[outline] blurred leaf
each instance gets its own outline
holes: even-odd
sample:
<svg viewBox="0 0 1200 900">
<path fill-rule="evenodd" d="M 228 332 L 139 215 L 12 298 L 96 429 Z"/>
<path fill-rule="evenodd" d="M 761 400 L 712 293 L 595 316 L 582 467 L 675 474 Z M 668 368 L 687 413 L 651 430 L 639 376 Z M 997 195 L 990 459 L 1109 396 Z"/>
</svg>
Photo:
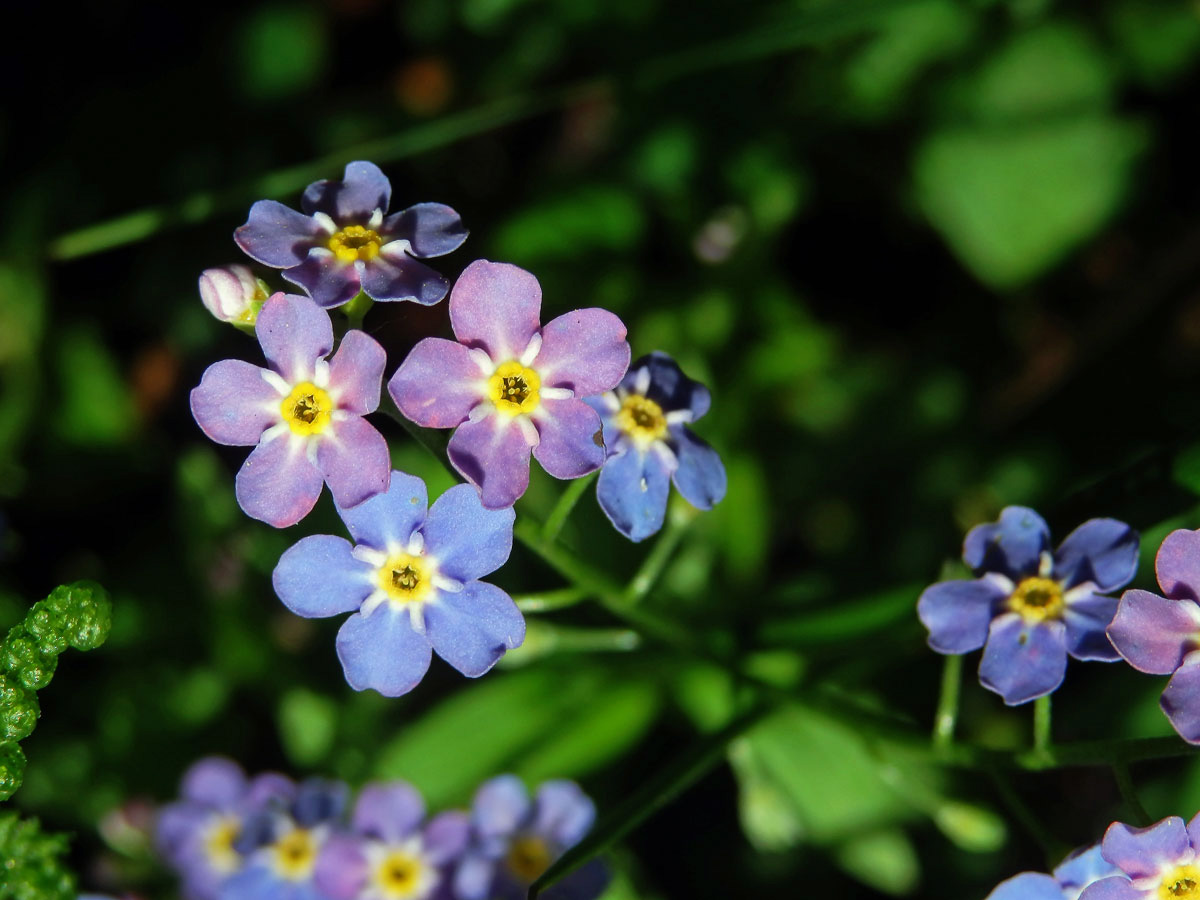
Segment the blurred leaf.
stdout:
<svg viewBox="0 0 1200 900">
<path fill-rule="evenodd" d="M 756 224 L 767 233 L 777 230 L 793 219 L 806 201 L 809 190 L 808 178 L 802 170 L 764 146 L 752 145 L 734 159 L 728 168 L 728 178 L 733 188 L 745 201 Z"/>
<path fill-rule="evenodd" d="M 333 744 L 337 722 L 337 708 L 333 700 L 328 697 L 302 689 L 294 689 L 287 692 L 280 702 L 278 712 L 278 727 L 284 748 L 292 762 L 300 768 L 314 766 L 326 758 Z"/>
<path fill-rule="evenodd" d="M 127 386 L 111 353 L 93 331 L 76 328 L 61 334 L 56 342 L 58 376 L 62 397 L 55 414 L 56 430 L 64 438 L 74 443 L 87 446 L 110 445 L 123 442 L 131 435 L 136 423 L 135 408 Z"/>
<path fill-rule="evenodd" d="M 20 820 L 15 812 L 0 813 L 0 869 L 4 877 L 0 881 L 0 900 L 76 900 L 75 877 L 66 866 L 68 843 L 64 835 L 42 833 L 37 819 Z"/>
<path fill-rule="evenodd" d="M 496 258 L 517 260 L 524 264 L 550 259 L 576 259 L 592 251 L 626 251 L 641 239 L 644 223 L 641 207 L 629 192 L 612 186 L 594 185 L 582 187 L 569 194 L 533 204 L 514 215 L 497 229 L 492 244 Z"/>
<path fill-rule="evenodd" d="M 917 886 L 920 876 L 920 864 L 911 841 L 901 829 L 891 828 L 877 830 L 852 837 L 836 849 L 835 856 L 842 869 L 856 879 L 887 894 L 902 896 L 911 894 Z"/>
<path fill-rule="evenodd" d="M 975 805 L 961 802 L 948 802 L 941 805 L 934 814 L 934 821 L 938 828 L 961 849 L 976 853 L 994 853 L 1003 847 L 1007 837 L 1007 830 L 1004 820 L 991 811 Z"/>
<path fill-rule="evenodd" d="M 252 10 L 241 22 L 241 30 L 237 37 L 238 87 L 254 100 L 271 100 L 302 91 L 314 84 L 322 75 L 328 51 L 326 43 L 326 27 L 318 7 L 301 5 L 269 5 Z"/>
<path fill-rule="evenodd" d="M 760 463 L 750 455 L 726 455 L 725 461 L 728 480 L 727 497 L 699 522 L 707 532 L 722 535 L 717 546 L 732 577 L 741 584 L 756 584 L 761 582 L 763 575 L 763 564 L 769 545 L 770 513 L 768 480 L 762 471 Z"/>
<path fill-rule="evenodd" d="M 678 195 L 684 193 L 694 175 L 697 161 L 697 142 L 694 130 L 687 123 L 678 122 L 664 125 L 652 132 L 635 152 L 632 161 L 633 176 L 649 189 L 667 195 Z"/>
<path fill-rule="evenodd" d="M 1124 0 L 1110 7 L 1111 32 L 1127 58 L 1135 75 L 1146 84 L 1160 86 L 1181 73 L 1190 65 L 1195 66 L 1197 52 L 1200 48 L 1200 9 L 1191 0 Z"/>
</svg>

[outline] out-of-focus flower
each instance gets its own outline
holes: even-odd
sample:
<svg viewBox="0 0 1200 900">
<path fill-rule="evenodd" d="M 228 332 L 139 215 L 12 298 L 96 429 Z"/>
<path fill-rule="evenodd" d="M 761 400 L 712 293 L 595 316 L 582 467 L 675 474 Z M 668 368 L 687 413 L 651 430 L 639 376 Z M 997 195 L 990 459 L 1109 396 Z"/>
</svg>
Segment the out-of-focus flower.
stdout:
<svg viewBox="0 0 1200 900">
<path fill-rule="evenodd" d="M 532 800 L 522 781 L 514 775 L 503 775 L 485 782 L 477 791 L 471 812 L 472 840 L 455 874 L 454 893 L 457 900 L 521 900 L 529 887 L 560 856 L 589 832 L 595 817 L 594 804 L 573 781 L 554 780 L 541 783 Z M 550 900 L 557 897 L 573 900 L 591 900 L 601 894 L 609 881 L 606 867 L 598 860 L 593 860 L 542 894 Z"/>
<path fill-rule="evenodd" d="M 154 834 L 159 851 L 180 876 L 185 896 L 193 900 L 218 900 L 220 886 L 242 866 L 242 857 L 235 847 L 247 818 L 273 803 L 290 799 L 295 786 L 283 776 L 267 773 L 248 781 L 238 764 L 224 758 L 210 757 L 198 761 L 184 775 L 181 786 L 181 800 L 162 808 Z"/>
<path fill-rule="evenodd" d="M 657 532 L 663 524 L 671 480 L 686 500 L 699 509 L 710 509 L 726 495 L 726 472 L 718 454 L 686 426 L 704 416 L 710 406 L 710 394 L 704 386 L 686 377 L 669 355 L 655 352 L 636 361 L 614 391 L 586 400 L 602 417 L 607 458 L 598 480 L 597 494 L 600 505 L 614 526 L 633 541 L 640 541 Z"/>
<path fill-rule="evenodd" d="M 360 291 L 377 301 L 410 300 L 427 306 L 442 300 L 449 284 L 443 276 L 417 260 L 445 255 L 460 246 L 468 234 L 455 210 L 440 203 L 421 203 L 387 216 L 391 192 L 390 182 L 374 163 L 358 161 L 347 164 L 342 181 L 321 180 L 308 185 L 301 199 L 303 214 L 271 199 L 254 203 L 247 222 L 235 231 L 234 238 L 243 251 L 262 264 L 283 270 L 282 277 L 304 289 L 321 307 L 335 307 L 352 300 Z"/>
<path fill-rule="evenodd" d="M 470 826 L 466 813 L 452 811 L 442 813 L 424 823 L 425 809 L 423 799 L 412 785 L 399 781 L 365 786 L 357 799 L 349 834 L 336 835 L 326 842 L 317 863 L 316 882 L 330 900 L 426 900 L 449 897 L 450 868 L 467 845 Z"/>
<path fill-rule="evenodd" d="M 219 444 L 255 447 L 237 475 L 236 494 L 239 505 L 250 516 L 280 528 L 297 523 L 313 508 L 325 482 L 339 506 L 352 507 L 387 488 L 390 463 L 387 442 L 363 417 L 377 408 L 386 354 L 377 342 L 362 331 L 348 331 L 331 359 L 325 359 L 333 347 L 333 334 L 329 315 L 306 297 L 277 293 L 266 302 L 256 322 L 256 332 L 270 368 L 264 369 L 240 360 L 223 360 L 210 366 L 191 395 L 191 412 L 204 433 Z"/>
<path fill-rule="evenodd" d="M 1127 524 L 1111 519 L 1092 519 L 1075 529 L 1052 554 L 1048 527 L 1037 513 L 1025 507 L 1006 507 L 996 523 L 975 526 L 966 536 L 962 557 L 977 579 L 940 582 L 924 590 L 917 605 L 920 618 L 929 631 L 929 644 L 937 653 L 960 654 L 984 647 L 979 673 L 983 685 L 1001 695 L 1009 706 L 1023 703 L 1054 691 L 1064 678 L 1068 654 L 1080 660 L 1114 661 L 1119 657 L 1105 633 L 1119 600 L 1103 595 L 1131 581 L 1137 567 L 1138 535 Z"/>
<path fill-rule="evenodd" d="M 1115 616 L 1107 631 L 1118 653 L 1137 670 L 1147 673 L 1172 676 L 1160 700 L 1161 706 L 1177 732 L 1188 742 L 1200 744 L 1200 581 L 1200 531 L 1178 530 L 1167 535 L 1156 556 L 1157 579 L 1165 597 L 1142 590 L 1128 590 L 1122 596 Z"/>
<path fill-rule="evenodd" d="M 203 304 L 217 319 L 237 325 L 253 327 L 260 310 L 270 293 L 266 284 L 255 277 L 248 267 L 236 264 L 225 267 L 205 269 L 199 279 L 199 290 Z"/>
<path fill-rule="evenodd" d="M 1200 895 L 1200 815 L 1185 824 L 1182 818 L 1170 817 L 1146 828 L 1133 828 L 1122 823 L 1113 823 L 1106 832 L 1101 847 L 1104 859 L 1116 867 L 1120 873 L 1096 881 L 1081 891 L 1080 900 L 1196 900 Z"/>
<path fill-rule="evenodd" d="M 349 684 L 357 690 L 371 688 L 389 697 L 410 691 L 425 676 L 433 651 L 465 675 L 476 678 L 489 670 L 506 651 L 523 643 L 525 621 L 511 598 L 499 588 L 477 580 L 501 567 L 511 552 L 514 511 L 484 509 L 475 488 L 461 484 L 446 491 L 429 510 L 425 484 L 418 478 L 395 470 L 387 491 L 351 509 L 338 510 L 356 544 L 330 534 L 305 537 L 283 554 L 272 576 L 276 592 L 286 606 L 301 617 L 323 617 L 352 612 L 339 631 L 336 647 Z"/>
<path fill-rule="evenodd" d="M 404 415 L 424 427 L 456 429 L 447 447 L 451 463 L 469 481 L 480 489 L 483 505 L 491 510 L 511 506 L 528 488 L 530 452 L 554 478 L 577 478 L 602 466 L 604 457 L 599 416 L 581 398 L 613 389 L 627 369 L 630 353 L 624 324 L 612 313 L 598 308 L 575 310 L 540 326 L 541 288 L 534 276 L 516 266 L 477 260 L 467 267 L 451 291 L 449 311 L 456 342 L 432 337 L 419 341 L 389 382 L 389 392 Z"/>
<path fill-rule="evenodd" d="M 1096 881 L 1120 873 L 1116 866 L 1104 859 L 1101 852 L 1101 846 L 1097 844 L 1071 854 L 1054 870 L 1053 875 L 1028 872 L 1018 874 L 997 886 L 985 900 L 1077 900 L 1085 889 Z"/>
</svg>

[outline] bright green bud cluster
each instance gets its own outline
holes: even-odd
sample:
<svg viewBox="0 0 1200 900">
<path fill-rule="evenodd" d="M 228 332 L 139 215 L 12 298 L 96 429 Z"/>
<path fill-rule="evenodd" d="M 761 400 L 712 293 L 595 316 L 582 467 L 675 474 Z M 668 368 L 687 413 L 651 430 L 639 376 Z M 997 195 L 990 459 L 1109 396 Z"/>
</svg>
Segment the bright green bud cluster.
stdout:
<svg viewBox="0 0 1200 900">
<path fill-rule="evenodd" d="M 93 649 L 103 643 L 111 627 L 111 603 L 105 590 L 93 582 L 79 582 L 73 585 L 57 587 L 46 599 L 35 604 L 23 621 L 12 628 L 0 644 L 0 800 L 6 800 L 20 785 L 24 768 L 24 756 L 15 743 L 27 737 L 33 730 L 41 712 L 35 692 L 49 685 L 57 664 L 57 657 L 68 645 L 83 650 Z"/>
<path fill-rule="evenodd" d="M 37 820 L 22 820 L 14 813 L 0 814 L 0 900 L 74 900 L 76 893 L 75 878 L 63 863 L 68 848 L 65 836 L 42 834 Z"/>
</svg>

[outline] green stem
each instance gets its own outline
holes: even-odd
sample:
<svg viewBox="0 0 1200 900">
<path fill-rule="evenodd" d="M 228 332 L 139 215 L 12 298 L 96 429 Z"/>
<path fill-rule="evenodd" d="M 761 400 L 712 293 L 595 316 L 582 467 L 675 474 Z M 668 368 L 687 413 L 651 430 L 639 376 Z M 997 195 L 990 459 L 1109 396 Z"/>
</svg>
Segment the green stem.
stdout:
<svg viewBox="0 0 1200 900">
<path fill-rule="evenodd" d="M 542 531 L 543 539 L 548 542 L 556 541 L 560 534 L 563 527 L 577 503 L 597 476 L 597 471 L 571 481 L 563 491 L 543 526 Z"/>
<path fill-rule="evenodd" d="M 523 613 L 544 613 L 572 606 L 588 597 L 588 592 L 576 587 L 569 587 L 561 589 L 513 596 L 514 602 Z"/>
<path fill-rule="evenodd" d="M 351 301 L 342 308 L 347 320 L 347 330 L 361 329 L 366 314 L 375 303 L 365 292 L 361 291 Z"/>
<path fill-rule="evenodd" d="M 692 517 L 668 516 L 668 524 L 628 585 L 624 593 L 624 601 L 629 604 L 634 604 L 644 598 L 655 585 L 674 553 Z"/>
<path fill-rule="evenodd" d="M 1064 856 L 1068 848 L 1064 845 L 1045 828 L 1042 817 L 1038 816 L 1023 800 L 1009 782 L 1003 773 L 994 769 L 989 771 L 998 794 L 1010 813 L 1040 846 L 1049 863 L 1056 863 Z"/>
<path fill-rule="evenodd" d="M 940 691 L 933 732 L 934 746 L 945 747 L 953 742 L 959 707 L 962 664 L 962 655 L 947 655 L 944 661 Z"/>
<path fill-rule="evenodd" d="M 1052 726 L 1051 713 L 1051 695 L 1045 695 L 1035 700 L 1033 715 L 1033 750 L 1037 753 L 1045 754 L 1049 752 L 1052 744 L 1051 733 Z"/>
<path fill-rule="evenodd" d="M 1112 768 L 1118 787 L 1123 799 L 1131 814 L 1132 820 L 1135 825 L 1142 827 L 1149 825 L 1152 821 L 1138 797 L 1129 766 L 1123 759 L 1113 763 Z"/>
</svg>

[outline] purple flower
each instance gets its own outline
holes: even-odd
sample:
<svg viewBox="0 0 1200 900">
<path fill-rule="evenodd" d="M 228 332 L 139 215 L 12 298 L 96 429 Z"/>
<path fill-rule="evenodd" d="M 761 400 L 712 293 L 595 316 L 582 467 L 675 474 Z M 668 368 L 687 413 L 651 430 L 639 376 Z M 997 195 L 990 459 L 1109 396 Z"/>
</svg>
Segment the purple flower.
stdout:
<svg viewBox="0 0 1200 900">
<path fill-rule="evenodd" d="M 1115 617 L 1108 629 L 1108 635 L 1119 654 L 1136 669 L 1146 673 L 1172 676 L 1161 698 L 1161 706 L 1176 730 L 1187 742 L 1200 744 L 1200 651 L 1200 572 L 1200 531 L 1178 530 L 1168 535 L 1160 547 L 1156 559 L 1157 579 L 1165 597 L 1142 590 L 1128 590 L 1122 596 Z"/>
<path fill-rule="evenodd" d="M 1048 527 L 1037 513 L 1025 507 L 1006 507 L 996 523 L 976 526 L 965 536 L 963 558 L 978 578 L 934 583 L 922 593 L 918 605 L 919 617 L 929 631 L 929 644 L 937 653 L 963 654 L 984 646 L 979 672 L 982 685 L 1000 694 L 1009 706 L 1023 703 L 1056 690 L 1064 677 L 1068 654 L 1080 660 L 1112 661 L 1120 658 L 1104 634 L 1119 601 L 1102 593 L 1121 587 L 1133 577 L 1137 567 L 1138 535 L 1127 524 L 1111 519 L 1091 519 L 1075 530 L 1051 554 Z"/>
<path fill-rule="evenodd" d="M 444 277 L 417 260 L 445 255 L 459 247 L 468 235 L 457 213 L 445 204 L 421 203 L 386 217 L 391 190 L 389 181 L 374 163 L 360 161 L 347 164 L 342 182 L 322 180 L 309 185 L 301 199 L 303 215 L 274 200 L 257 201 L 252 207 L 247 222 L 235 231 L 234 238 L 243 251 L 262 264 L 283 270 L 283 277 L 304 289 L 322 308 L 343 305 L 362 291 L 377 301 L 411 300 L 426 306 L 442 300 L 449 284 Z"/>
<path fill-rule="evenodd" d="M 334 341 L 329 315 L 306 297 L 277 293 L 264 304 L 254 328 L 270 368 L 264 369 L 240 360 L 223 360 L 210 366 L 191 395 L 191 412 L 205 434 L 222 445 L 255 446 L 236 477 L 236 494 L 240 507 L 252 517 L 281 528 L 297 523 L 313 508 L 325 482 L 339 505 L 350 508 L 387 488 L 390 465 L 388 446 L 382 435 L 362 417 L 378 408 L 385 353 L 378 343 L 361 331 L 348 331 L 332 358 L 326 361 Z"/>
<path fill-rule="evenodd" d="M 522 781 L 514 775 L 503 775 L 484 782 L 475 795 L 472 811 L 472 841 L 455 873 L 454 890 L 455 900 L 518 900 L 525 897 L 527 889 L 564 852 L 582 839 L 594 823 L 595 806 L 575 783 L 561 779 L 541 783 L 532 801 Z M 593 860 L 542 894 L 550 900 L 593 900 L 602 893 L 608 882 L 607 870 L 599 860 Z"/>
<path fill-rule="evenodd" d="M 216 319 L 249 328 L 254 325 L 258 314 L 269 293 L 265 284 L 255 277 L 249 268 L 243 265 L 231 265 L 223 268 L 212 268 L 204 270 L 199 279 L 199 290 L 203 304 Z"/>
<path fill-rule="evenodd" d="M 301 784 L 288 804 L 279 803 L 248 818 L 235 846 L 244 857 L 244 865 L 222 884 L 218 900 L 327 900 L 315 882 L 316 864 L 324 845 L 340 829 L 340 820 L 349 792 L 343 783 L 311 779 Z"/>
<path fill-rule="evenodd" d="M 468 817 L 462 812 L 444 812 L 423 824 L 425 809 L 421 796 L 411 785 L 398 781 L 365 786 L 359 796 L 353 816 L 350 833 L 333 837 L 325 845 L 317 862 L 316 879 L 318 886 L 330 900 L 447 900 L 450 896 L 450 868 L 467 845 L 470 827 Z"/>
<path fill-rule="evenodd" d="M 670 357 L 657 351 L 636 361 L 615 390 L 586 400 L 601 416 L 607 453 L 597 487 L 598 500 L 606 515 L 618 530 L 633 541 L 641 541 L 662 528 L 671 480 L 687 501 L 699 509 L 710 509 L 726 495 L 726 474 L 718 453 L 685 427 L 703 416 L 710 406 L 710 394 L 704 386 L 686 377 Z"/>
<path fill-rule="evenodd" d="M 491 510 L 512 506 L 528 486 L 530 452 L 552 476 L 562 479 L 577 478 L 602 466 L 604 459 L 599 416 L 581 398 L 613 389 L 625 373 L 631 355 L 624 326 L 614 314 L 595 308 L 572 311 L 540 327 L 541 289 L 535 277 L 515 266 L 478 260 L 467 267 L 452 290 L 448 306 L 456 342 L 431 337 L 418 342 L 388 384 L 389 392 L 404 415 L 423 427 L 455 428 L 447 453 L 455 468 L 481 491 L 483 505 Z"/>
<path fill-rule="evenodd" d="M 1161 900 L 1166 897 L 1181 900 L 1195 900 L 1200 897 L 1200 860 L 1196 857 L 1200 846 L 1200 815 L 1187 824 L 1180 817 L 1169 817 L 1147 828 L 1133 828 L 1122 823 L 1114 823 L 1107 830 L 1101 844 L 1103 858 L 1119 869 L 1119 874 L 1099 880 L 1086 887 L 1080 896 L 1080 900 Z"/>
<path fill-rule="evenodd" d="M 159 851 L 181 877 L 184 895 L 192 900 L 216 900 L 220 887 L 226 879 L 241 868 L 243 858 L 235 846 L 247 818 L 270 803 L 290 797 L 294 789 L 292 783 L 281 775 L 267 774 L 248 780 L 235 762 L 217 757 L 210 757 L 199 761 L 189 768 L 182 780 L 180 800 L 163 808 L 156 819 L 155 838 Z"/>
<path fill-rule="evenodd" d="M 985 900 L 1078 900 L 1083 890 L 1096 881 L 1120 873 L 1116 867 L 1103 858 L 1100 845 L 1094 845 L 1069 855 L 1054 871 L 1053 876 L 1029 872 L 1019 874 L 998 885 Z"/>
<path fill-rule="evenodd" d="M 514 516 L 512 509 L 485 510 L 475 489 L 463 484 L 448 489 L 427 512 L 426 486 L 420 479 L 396 470 L 387 491 L 352 509 L 338 509 L 356 545 L 336 536 L 318 535 L 304 538 L 284 553 L 274 571 L 273 583 L 279 598 L 296 614 L 307 617 L 323 617 L 352 612 L 339 631 L 336 647 L 349 684 L 357 690 L 371 688 L 387 696 L 401 696 L 418 684 L 429 667 L 432 650 L 465 675 L 475 678 L 487 672 L 506 651 L 520 645 L 524 639 L 525 621 L 510 597 L 496 586 L 477 580 L 499 568 L 510 556 Z"/>
</svg>

